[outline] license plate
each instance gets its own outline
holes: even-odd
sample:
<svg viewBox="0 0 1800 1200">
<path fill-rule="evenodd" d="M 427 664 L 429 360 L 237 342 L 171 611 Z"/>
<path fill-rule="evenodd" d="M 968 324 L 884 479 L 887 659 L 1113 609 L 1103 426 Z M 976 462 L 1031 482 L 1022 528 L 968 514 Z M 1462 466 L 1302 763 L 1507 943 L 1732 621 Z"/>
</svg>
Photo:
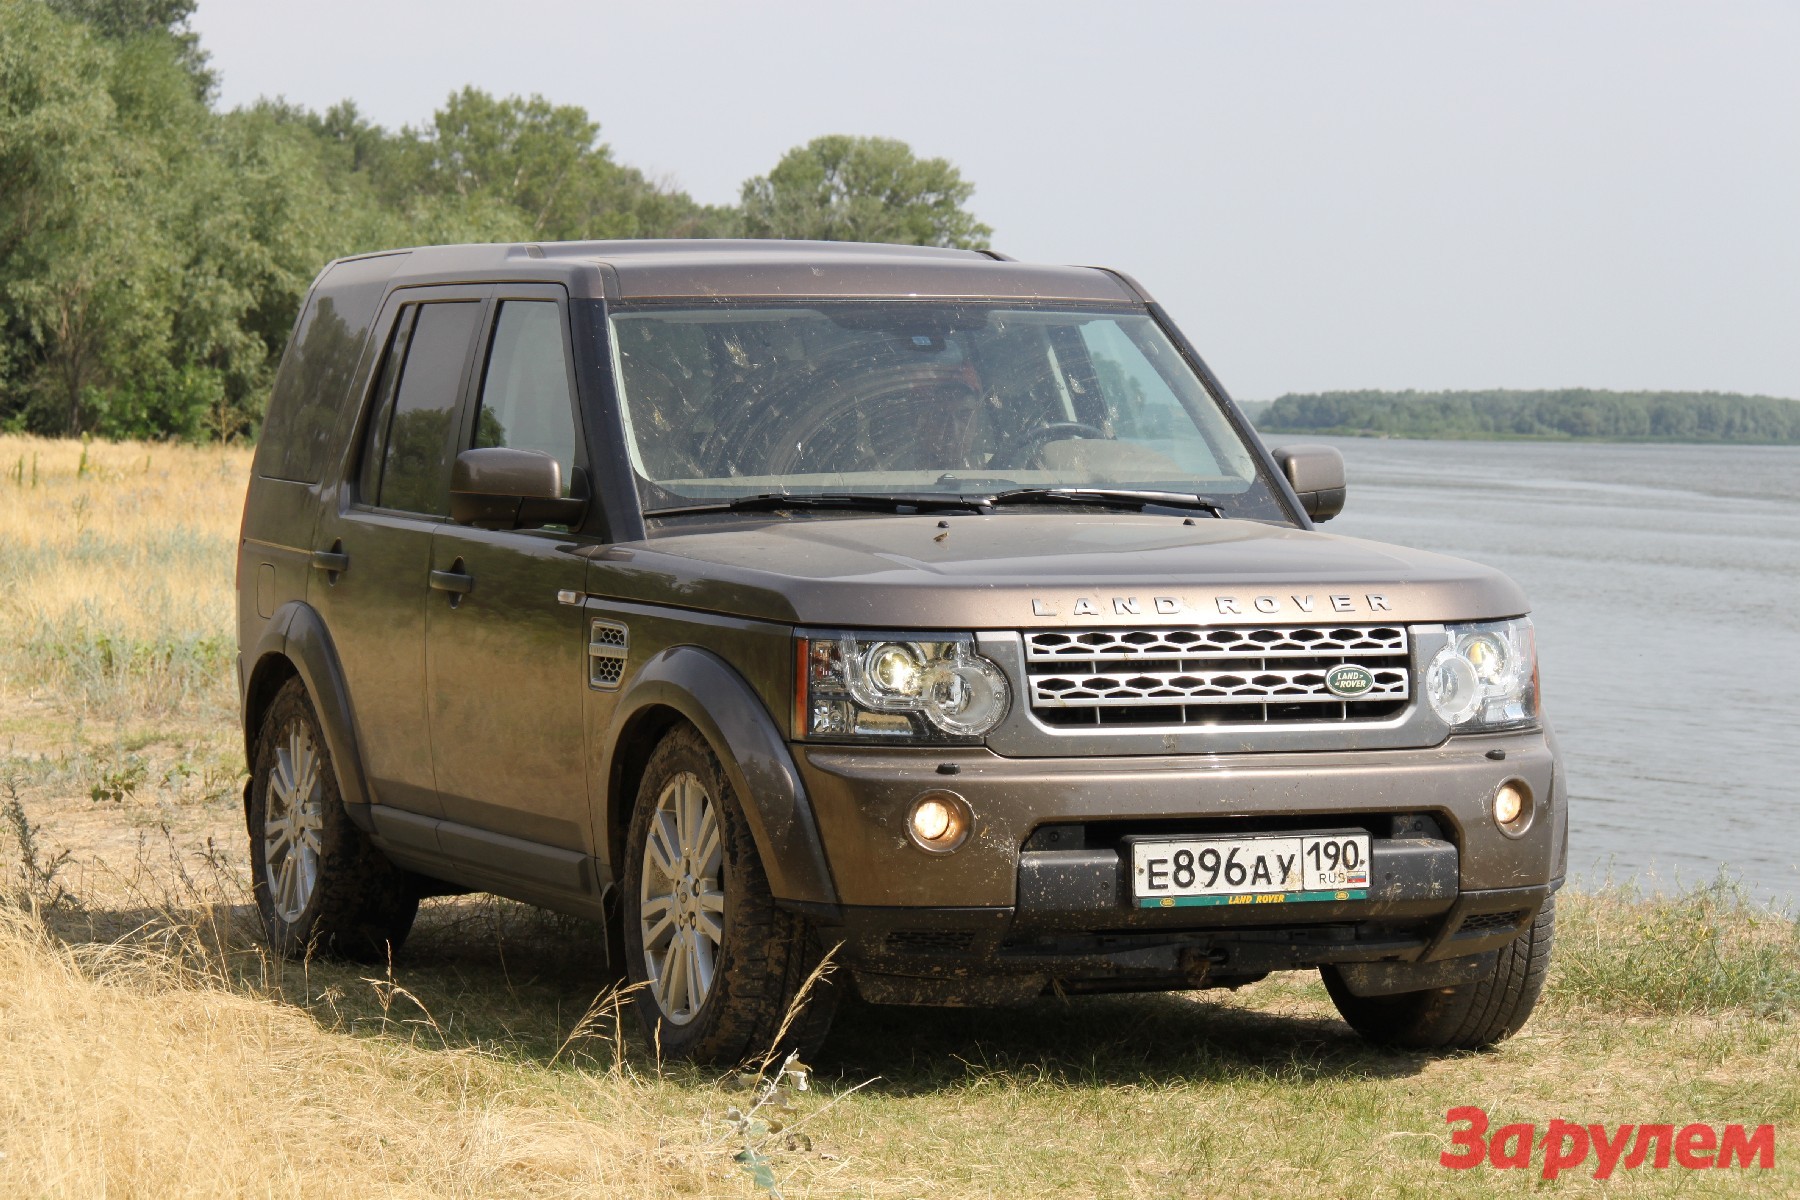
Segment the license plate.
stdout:
<svg viewBox="0 0 1800 1200">
<path fill-rule="evenodd" d="M 1145 840 L 1132 842 L 1133 901 L 1141 908 L 1260 904 L 1367 899 L 1370 865 L 1370 837 L 1366 834 L 1332 834 Z"/>
</svg>

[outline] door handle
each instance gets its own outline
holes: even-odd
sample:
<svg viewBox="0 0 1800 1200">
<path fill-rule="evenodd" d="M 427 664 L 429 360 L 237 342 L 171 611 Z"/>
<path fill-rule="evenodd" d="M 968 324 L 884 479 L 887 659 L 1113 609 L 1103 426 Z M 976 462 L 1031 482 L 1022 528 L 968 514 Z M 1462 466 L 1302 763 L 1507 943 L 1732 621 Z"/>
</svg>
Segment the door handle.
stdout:
<svg viewBox="0 0 1800 1200">
<path fill-rule="evenodd" d="M 472 575 L 456 570 L 442 571 L 433 569 L 430 573 L 429 582 L 432 589 L 459 595 L 470 594 L 474 585 L 474 579 Z"/>
<path fill-rule="evenodd" d="M 334 574 L 346 571 L 349 565 L 349 555 L 339 550 L 314 550 L 311 554 L 311 565 L 314 569 Z"/>
</svg>

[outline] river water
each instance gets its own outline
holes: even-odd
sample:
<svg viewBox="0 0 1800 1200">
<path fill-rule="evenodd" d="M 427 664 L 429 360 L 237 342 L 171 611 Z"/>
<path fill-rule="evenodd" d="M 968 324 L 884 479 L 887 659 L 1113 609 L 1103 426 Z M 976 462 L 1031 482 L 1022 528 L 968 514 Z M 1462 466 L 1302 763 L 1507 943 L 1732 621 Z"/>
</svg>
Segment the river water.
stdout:
<svg viewBox="0 0 1800 1200">
<path fill-rule="evenodd" d="M 1590 887 L 1610 878 L 1664 891 L 1712 881 L 1723 868 L 1757 900 L 1800 909 L 1800 448 L 1416 441 L 1282 435 L 1270 442 L 1326 442 L 1345 455 L 1350 485 L 1348 508 L 1324 530 L 1454 554 L 1500 568 L 1522 585 L 1533 603 L 1546 709 L 1562 743 L 1571 791 L 1571 875 Z"/>
</svg>

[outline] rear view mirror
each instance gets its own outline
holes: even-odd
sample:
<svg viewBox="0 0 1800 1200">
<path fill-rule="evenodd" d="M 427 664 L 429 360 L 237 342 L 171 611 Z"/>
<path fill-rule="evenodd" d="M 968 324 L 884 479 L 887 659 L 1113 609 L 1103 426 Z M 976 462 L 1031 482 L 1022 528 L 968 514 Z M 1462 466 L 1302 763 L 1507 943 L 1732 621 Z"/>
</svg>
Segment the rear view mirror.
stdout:
<svg viewBox="0 0 1800 1200">
<path fill-rule="evenodd" d="M 573 526 L 579 523 L 586 511 L 586 499 L 562 497 L 561 465 L 554 457 L 540 451 L 493 447 L 462 451 L 454 463 L 450 488 L 451 516 L 456 523 L 494 529 L 510 529 L 556 524 Z"/>
<path fill-rule="evenodd" d="M 1344 508 L 1347 488 L 1344 462 L 1341 454 L 1336 448 L 1322 445 L 1296 445 L 1273 448 L 1272 453 L 1309 517 L 1316 522 L 1326 521 L 1339 514 Z"/>
</svg>

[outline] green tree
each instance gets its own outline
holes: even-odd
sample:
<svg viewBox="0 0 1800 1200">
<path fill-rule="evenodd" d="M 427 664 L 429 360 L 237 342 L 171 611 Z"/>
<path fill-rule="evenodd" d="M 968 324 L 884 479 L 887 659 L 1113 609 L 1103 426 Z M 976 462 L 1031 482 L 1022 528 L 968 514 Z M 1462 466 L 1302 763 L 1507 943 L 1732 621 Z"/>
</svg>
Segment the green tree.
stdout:
<svg viewBox="0 0 1800 1200">
<path fill-rule="evenodd" d="M 469 87 L 453 94 L 424 127 L 391 132 L 366 120 L 348 100 L 320 113 L 273 100 L 220 114 L 206 55 L 188 26 L 196 0 L 0 0 L 0 428 L 110 436 L 229 437 L 256 431 L 271 378 L 310 281 L 329 259 L 380 248 L 446 242 L 739 235 L 841 238 L 963 246 L 983 245 L 989 232 L 963 208 L 973 190 L 947 161 L 916 159 L 904 144 L 880 139 L 823 138 L 788 154 L 768 177 L 745 184 L 746 209 L 700 205 L 678 188 L 616 161 L 587 111 L 536 97 L 499 97 Z"/>
<path fill-rule="evenodd" d="M 96 389 L 129 358 L 148 359 L 161 349 L 161 332 L 139 299 L 166 281 L 167 263 L 154 244 L 141 244 L 149 232 L 141 202 L 148 153 L 119 136 L 114 102 L 106 86 L 114 55 L 91 38 L 85 28 L 30 0 L 0 0 L 0 179 L 0 300 L 7 336 L 6 390 L 0 412 L 37 429 L 74 431 L 85 427 L 88 404 Z"/>
<path fill-rule="evenodd" d="M 745 232 L 754 237 L 877 242 L 983 249 L 992 231 L 964 208 L 974 189 L 945 158 L 918 159 L 906 143 L 886 138 L 829 135 L 790 150 L 769 174 L 748 180 L 742 188 L 742 219 Z"/>
<path fill-rule="evenodd" d="M 0 212 L 0 308 L 6 328 L 7 375 L 0 383 L 0 420 L 44 432 L 193 437 L 232 434 L 252 427 L 273 355 L 279 352 L 300 293 L 341 229 L 319 224 L 337 215 L 316 199 L 316 173 L 297 168 L 316 140 L 302 127 L 281 155 L 262 129 L 214 115 L 194 79 L 195 49 L 154 22 L 125 21 L 117 31 L 60 17 L 46 5 L 1 0 L 0 153 L 8 180 Z"/>
<path fill-rule="evenodd" d="M 731 230 L 733 213 L 698 205 L 683 193 L 650 181 L 640 172 L 614 162 L 609 148 L 599 140 L 599 125 L 579 106 L 554 105 L 541 96 L 498 98 L 470 86 L 452 95 L 423 130 L 406 129 L 386 147 L 373 148 L 363 134 L 361 144 L 379 191 L 389 203 L 406 209 L 412 224 L 435 233 L 429 240 L 574 240 L 591 238 L 717 235 Z"/>
<path fill-rule="evenodd" d="M 312 113 L 280 103 L 266 101 L 223 115 L 211 133 L 212 152 L 226 182 L 236 194 L 234 230 L 240 250 L 233 269 L 248 302 L 239 319 L 258 342 L 258 353 L 271 363 L 279 357 L 311 280 L 328 259 L 390 247 L 408 240 L 402 217 L 383 206 L 365 174 L 356 170 L 356 147 L 319 134 Z"/>
<path fill-rule="evenodd" d="M 198 35 L 189 28 L 189 21 L 197 5 L 196 0 L 47 0 L 48 6 L 62 15 L 86 26 L 91 35 L 108 42 L 127 42 L 147 38 L 165 41 L 194 91 L 196 98 L 210 99 L 217 81 L 208 65 L 208 57 L 200 47 Z"/>
</svg>

